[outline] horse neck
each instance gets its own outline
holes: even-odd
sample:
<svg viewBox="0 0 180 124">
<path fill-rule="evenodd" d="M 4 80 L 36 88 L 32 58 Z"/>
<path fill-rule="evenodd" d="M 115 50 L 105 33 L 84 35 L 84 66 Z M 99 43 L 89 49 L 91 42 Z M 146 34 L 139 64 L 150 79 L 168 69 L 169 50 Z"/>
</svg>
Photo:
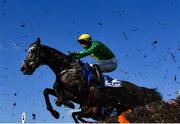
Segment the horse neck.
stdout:
<svg viewBox="0 0 180 124">
<path fill-rule="evenodd" d="M 43 60 L 43 64 L 47 65 L 55 74 L 56 75 L 57 75 L 63 70 L 67 69 L 67 68 L 70 64 L 70 59 L 69 61 L 68 56 L 63 53 L 56 50 L 52 48 L 50 48 L 46 46 L 43 47 L 43 48 L 45 52 L 45 57 L 43 58 L 42 56 Z"/>
</svg>

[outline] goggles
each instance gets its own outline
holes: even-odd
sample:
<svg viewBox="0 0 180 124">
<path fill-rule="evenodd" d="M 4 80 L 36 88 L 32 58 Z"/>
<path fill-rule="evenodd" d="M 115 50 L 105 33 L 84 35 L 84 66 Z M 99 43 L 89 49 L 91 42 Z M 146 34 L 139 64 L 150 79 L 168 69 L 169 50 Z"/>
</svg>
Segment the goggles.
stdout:
<svg viewBox="0 0 180 124">
<path fill-rule="evenodd" d="M 86 40 L 79 40 L 77 41 L 81 44 L 87 44 L 89 42 Z"/>
</svg>

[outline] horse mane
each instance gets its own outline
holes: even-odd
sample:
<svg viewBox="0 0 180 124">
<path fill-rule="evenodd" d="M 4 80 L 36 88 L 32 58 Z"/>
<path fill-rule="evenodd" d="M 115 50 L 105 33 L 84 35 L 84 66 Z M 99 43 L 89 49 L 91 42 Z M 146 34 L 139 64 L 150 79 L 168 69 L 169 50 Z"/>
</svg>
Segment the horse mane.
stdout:
<svg viewBox="0 0 180 124">
<path fill-rule="evenodd" d="M 50 51 L 50 55 L 53 55 L 55 58 L 55 56 L 59 58 L 60 56 L 61 58 L 63 57 L 61 56 L 66 57 L 68 56 L 62 52 L 61 52 L 58 50 L 54 48 L 50 47 L 46 45 L 41 44 L 41 46 L 43 49 L 44 50 L 48 52 Z"/>
</svg>

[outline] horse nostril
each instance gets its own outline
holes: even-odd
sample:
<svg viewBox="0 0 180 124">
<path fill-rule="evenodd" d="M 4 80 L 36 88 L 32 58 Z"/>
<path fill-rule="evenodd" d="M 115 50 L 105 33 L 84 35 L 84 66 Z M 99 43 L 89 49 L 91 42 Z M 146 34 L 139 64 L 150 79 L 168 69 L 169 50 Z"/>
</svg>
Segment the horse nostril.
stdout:
<svg viewBox="0 0 180 124">
<path fill-rule="evenodd" d="M 21 68 L 22 73 L 25 69 L 24 67 L 21 67 Z"/>
</svg>

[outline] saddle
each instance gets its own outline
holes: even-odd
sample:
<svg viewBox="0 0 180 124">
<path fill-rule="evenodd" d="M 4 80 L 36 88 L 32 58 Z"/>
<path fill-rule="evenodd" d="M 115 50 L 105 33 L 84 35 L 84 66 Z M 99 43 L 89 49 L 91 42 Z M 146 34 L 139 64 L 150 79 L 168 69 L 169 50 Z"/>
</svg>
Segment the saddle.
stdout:
<svg viewBox="0 0 180 124">
<path fill-rule="evenodd" d="M 123 81 L 116 79 L 114 79 L 106 75 L 103 75 L 98 65 L 94 64 L 96 65 L 90 66 L 90 65 L 85 63 L 85 65 L 83 65 L 83 72 L 89 84 L 90 82 L 92 86 L 93 85 L 94 85 L 98 87 L 98 88 L 105 87 L 122 87 L 123 83 Z"/>
<path fill-rule="evenodd" d="M 89 64 L 85 63 L 84 63 L 83 67 L 83 71 L 84 75 L 87 80 L 87 82 L 92 84 L 99 85 L 103 85 L 104 83 L 104 79 L 101 71 L 98 65 L 95 64 L 91 66 Z"/>
<path fill-rule="evenodd" d="M 103 75 L 101 71 L 99 66 L 96 64 L 95 64 L 91 66 L 87 63 L 79 63 L 81 64 L 76 63 L 72 63 L 71 67 L 73 67 L 73 68 L 65 70 L 63 70 L 60 74 L 68 73 L 71 74 L 77 74 L 76 72 L 82 72 L 84 76 L 87 81 L 86 82 L 85 81 L 86 85 L 90 86 L 94 86 L 98 88 L 105 87 L 122 87 L 122 85 L 123 81 L 115 79 L 112 78 L 106 75 Z M 82 73 L 78 73 L 80 74 Z"/>
</svg>

